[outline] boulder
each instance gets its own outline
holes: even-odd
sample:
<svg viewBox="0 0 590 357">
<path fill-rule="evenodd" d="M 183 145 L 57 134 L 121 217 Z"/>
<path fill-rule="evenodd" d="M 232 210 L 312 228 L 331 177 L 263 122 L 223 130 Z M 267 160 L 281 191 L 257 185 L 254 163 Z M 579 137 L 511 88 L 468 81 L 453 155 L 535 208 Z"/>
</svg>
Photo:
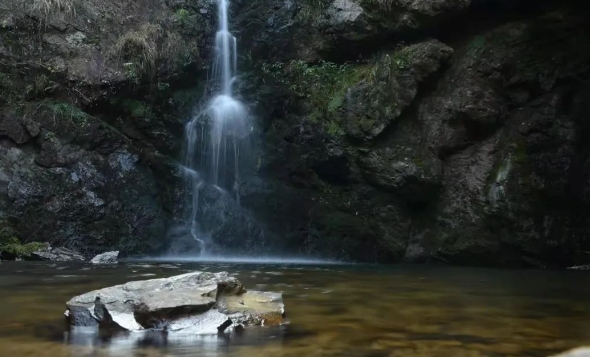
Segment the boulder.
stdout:
<svg viewBox="0 0 590 357">
<path fill-rule="evenodd" d="M 590 357 L 590 348 L 586 347 L 582 347 L 580 348 L 572 349 L 572 350 L 565 352 L 561 354 L 555 355 L 552 357 Z"/>
<path fill-rule="evenodd" d="M 345 131 L 349 136 L 358 140 L 371 140 L 384 133 L 386 129 L 399 119 L 404 109 L 410 105 L 418 93 L 419 85 L 428 78 L 440 70 L 450 59 L 454 50 L 437 40 L 430 40 L 401 48 L 392 54 L 386 54 L 381 57 L 376 64 L 369 79 L 364 80 L 348 89 L 345 104 Z"/>
<path fill-rule="evenodd" d="M 36 251 L 31 254 L 31 258 L 39 260 L 48 261 L 64 262 L 75 261 L 84 261 L 86 260 L 84 256 L 78 252 L 70 249 L 58 247 L 58 248 L 47 247 L 47 248 Z"/>
<path fill-rule="evenodd" d="M 71 327 L 84 326 L 121 329 L 128 331 L 139 331 L 151 329 L 160 329 L 169 332 L 181 332 L 195 334 L 213 334 L 251 325 L 280 325 L 284 320 L 284 307 L 281 293 L 254 291 L 247 291 L 237 279 L 229 276 L 227 272 L 214 273 L 206 272 L 194 272 L 166 278 L 131 282 L 90 292 L 73 298 L 67 302 L 66 320 Z"/>
<path fill-rule="evenodd" d="M 441 161 L 430 154 L 420 155 L 412 150 L 400 147 L 375 150 L 370 152 L 359 159 L 359 166 L 366 180 L 370 183 L 385 190 L 393 192 L 401 196 L 410 203 L 420 203 L 427 202 L 436 196 L 442 185 L 443 170 Z"/>
<path fill-rule="evenodd" d="M 107 252 L 97 255 L 93 258 L 92 257 L 91 263 L 96 264 L 114 264 L 118 263 L 118 259 L 119 251 L 113 251 L 111 252 Z"/>
</svg>

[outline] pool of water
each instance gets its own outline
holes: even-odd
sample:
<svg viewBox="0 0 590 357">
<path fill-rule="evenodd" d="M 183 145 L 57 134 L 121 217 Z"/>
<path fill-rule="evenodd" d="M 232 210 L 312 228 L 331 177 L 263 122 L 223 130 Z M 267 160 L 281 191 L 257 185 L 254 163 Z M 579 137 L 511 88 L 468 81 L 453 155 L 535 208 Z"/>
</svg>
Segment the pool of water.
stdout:
<svg viewBox="0 0 590 357">
<path fill-rule="evenodd" d="M 590 343 L 590 273 L 575 271 L 516 271 L 418 266 L 305 265 L 279 264 L 129 262 L 115 266 L 93 266 L 86 264 L 3 262 L 0 266 L 0 356 L 71 357 L 136 357 L 215 356 L 264 357 L 345 356 L 358 357 L 408 357 L 412 356 L 463 357 L 547 356 L 571 348 Z M 73 296 L 95 289 L 134 280 L 171 276 L 195 270 L 228 271 L 244 282 L 247 288 L 283 292 L 290 324 L 277 328 L 251 328 L 241 336 L 179 336 L 155 334 L 112 338 L 75 334 L 65 331 L 63 316 L 66 301 Z"/>
</svg>

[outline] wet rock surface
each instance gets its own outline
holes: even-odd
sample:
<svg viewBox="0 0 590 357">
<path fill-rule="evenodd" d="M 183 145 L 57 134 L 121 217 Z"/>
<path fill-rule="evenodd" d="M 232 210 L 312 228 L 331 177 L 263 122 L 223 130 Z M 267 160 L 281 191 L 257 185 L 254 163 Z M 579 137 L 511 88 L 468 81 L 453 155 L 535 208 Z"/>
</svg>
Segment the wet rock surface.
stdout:
<svg viewBox="0 0 590 357">
<path fill-rule="evenodd" d="M 92 258 L 90 262 L 94 264 L 114 264 L 118 263 L 118 261 L 119 251 L 114 251 L 112 252 L 106 252 L 98 255 L 93 258 Z"/>
<path fill-rule="evenodd" d="M 66 318 L 71 326 L 91 326 L 105 328 L 115 328 L 131 331 L 154 329 L 195 334 L 212 334 L 242 328 L 246 326 L 277 325 L 284 322 L 284 307 L 281 293 L 247 291 L 239 281 L 225 273 L 194 272 L 167 278 L 130 282 L 125 284 L 93 291 L 73 298 L 67 302 Z"/>
<path fill-rule="evenodd" d="M 283 72 L 264 71 L 272 78 L 259 87 L 255 100 L 267 105 L 259 113 L 267 128 L 262 139 L 266 146 L 260 170 L 271 189 L 258 186 L 259 201 L 250 193 L 243 201 L 268 222 L 283 216 L 283 238 L 287 245 L 309 254 L 373 261 L 439 262 L 457 264 L 552 267 L 564 267 L 587 264 L 590 239 L 587 144 L 581 139 L 588 134 L 587 109 L 581 103 L 589 99 L 590 47 L 581 40 L 588 29 L 580 2 L 491 1 L 395 1 L 384 3 L 361 1 L 329 1 L 315 8 L 292 4 L 274 12 L 267 22 L 252 24 L 245 33 L 246 42 L 252 41 L 253 57 L 269 61 Z M 293 45 L 282 40 L 303 33 Z M 276 37 L 279 51 L 266 47 Z M 288 210 L 281 207 L 306 207 L 300 210 Z M 308 91 L 295 86 L 303 81 Z"/>
<path fill-rule="evenodd" d="M 166 233 L 181 208 L 182 177 L 173 160 L 179 153 L 184 118 L 198 97 L 199 72 L 210 55 L 215 3 L 208 1 L 129 1 L 124 3 L 97 1 L 70 1 L 63 8 L 61 3 L 5 0 L 0 7 L 0 123 L 0 225 L 9 224 L 16 229 L 15 237 L 24 243 L 40 241 L 77 250 L 88 256 L 114 249 L 127 253 L 163 251 L 167 246 Z M 181 78 L 187 78 L 177 93 L 169 87 Z"/>
<path fill-rule="evenodd" d="M 48 247 L 48 248 L 36 251 L 31 254 L 31 259 L 35 260 L 50 261 L 60 262 L 77 261 L 85 261 L 86 259 L 83 255 L 76 251 L 70 249 L 57 247 L 57 248 Z"/>
<path fill-rule="evenodd" d="M 588 14 L 581 1 L 429 0 L 325 0 L 319 1 L 257 0 L 232 2 L 232 24 L 238 34 L 241 74 L 235 88 L 255 118 L 253 172 L 241 172 L 238 191 L 205 185 L 200 191 L 199 219 L 205 237 L 218 243 L 211 252 L 259 254 L 275 251 L 350 260 L 386 262 L 438 262 L 481 265 L 563 267 L 587 264 L 590 247 L 590 165 L 588 161 L 588 116 L 590 51 L 586 39 Z M 192 114 L 195 101 L 210 89 L 204 85 L 216 19 L 213 1 L 76 2 L 76 12 L 52 11 L 43 14 L 23 0 L 6 0 L 0 10 L 0 128 L 0 230 L 6 226 L 20 243 L 43 242 L 76 250 L 87 256 L 115 249 L 125 254 L 198 253 L 202 248 L 182 220 L 184 205 L 192 195 L 183 188 L 184 180 L 175 158 L 180 157 L 184 123 Z"/>
</svg>

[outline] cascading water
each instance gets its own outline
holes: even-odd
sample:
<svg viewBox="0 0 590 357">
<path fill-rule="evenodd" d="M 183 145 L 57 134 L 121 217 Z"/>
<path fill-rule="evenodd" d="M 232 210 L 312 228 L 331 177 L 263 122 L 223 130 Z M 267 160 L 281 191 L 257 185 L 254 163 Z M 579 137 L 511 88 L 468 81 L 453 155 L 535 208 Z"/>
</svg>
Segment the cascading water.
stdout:
<svg viewBox="0 0 590 357">
<path fill-rule="evenodd" d="M 204 231 L 199 223 L 199 200 L 201 190 L 207 185 L 213 185 L 218 190 L 224 193 L 230 191 L 239 199 L 240 175 L 240 170 L 249 157 L 248 142 L 248 137 L 252 129 L 246 107 L 233 96 L 233 86 L 236 80 L 237 68 L 237 40 L 229 31 L 229 0 L 217 0 L 219 19 L 219 26 L 215 39 L 215 56 L 213 64 L 213 76 L 215 93 L 208 102 L 206 108 L 193 117 L 186 127 L 186 143 L 185 174 L 188 188 L 192 197 L 189 201 L 186 220 L 192 237 L 201 244 L 201 253 L 205 253 L 207 245 L 213 243 L 208 241 L 208 232 Z"/>
</svg>

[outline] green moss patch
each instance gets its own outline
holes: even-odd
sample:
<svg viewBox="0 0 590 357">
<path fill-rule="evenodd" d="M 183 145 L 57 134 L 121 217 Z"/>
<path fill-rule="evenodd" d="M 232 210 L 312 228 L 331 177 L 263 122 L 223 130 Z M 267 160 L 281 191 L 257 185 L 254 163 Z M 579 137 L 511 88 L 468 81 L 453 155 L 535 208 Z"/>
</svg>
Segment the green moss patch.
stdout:
<svg viewBox="0 0 590 357">
<path fill-rule="evenodd" d="M 17 233 L 6 221 L 0 221 L 0 256 L 5 259 L 26 258 L 31 256 L 31 254 L 41 249 L 44 249 L 48 247 L 47 243 L 32 242 L 23 244 L 17 237 Z"/>
<path fill-rule="evenodd" d="M 341 118 L 337 114 L 338 109 L 344 104 L 348 89 L 369 75 L 371 66 L 362 64 L 339 64 L 331 62 L 322 61 L 316 64 L 312 64 L 299 60 L 295 60 L 288 63 L 264 63 L 261 70 L 297 96 L 303 99 L 308 113 L 308 120 L 321 125 L 330 136 L 339 136 L 344 134 Z"/>
</svg>

